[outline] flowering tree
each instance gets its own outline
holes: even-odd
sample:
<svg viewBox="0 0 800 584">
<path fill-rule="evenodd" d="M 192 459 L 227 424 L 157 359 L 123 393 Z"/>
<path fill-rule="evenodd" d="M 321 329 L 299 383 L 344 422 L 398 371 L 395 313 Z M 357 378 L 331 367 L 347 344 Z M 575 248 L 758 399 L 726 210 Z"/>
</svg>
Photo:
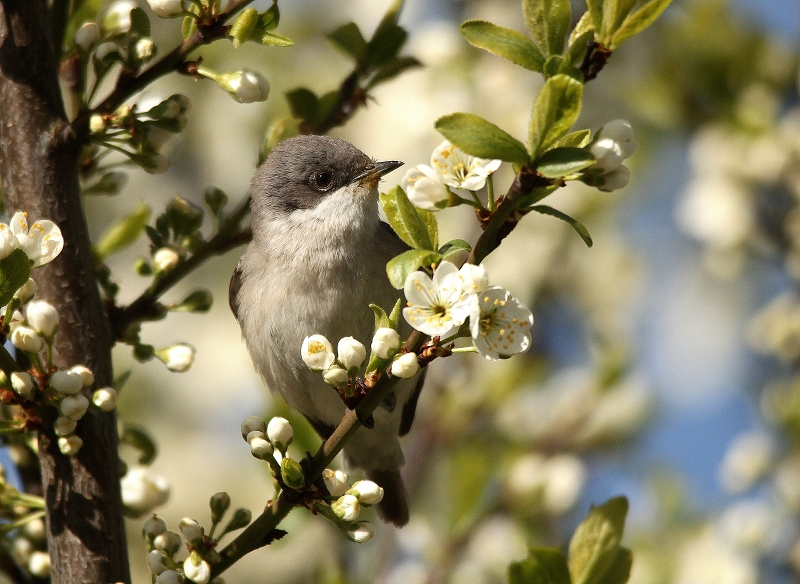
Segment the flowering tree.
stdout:
<svg viewBox="0 0 800 584">
<path fill-rule="evenodd" d="M 6 439 L 21 460 L 36 452 L 40 465 L 22 465 L 24 493 L 7 489 L 8 534 L 47 515 L 47 547 L 8 567 L 9 577 L 21 581 L 29 574 L 59 582 L 126 582 L 130 580 L 122 514 L 141 517 L 165 500 L 166 487 L 137 468 L 119 477 L 116 396 L 124 379 L 114 379 L 110 351 L 115 342 L 129 344 L 137 360 L 161 359 L 171 371 L 186 371 L 195 356 L 190 344 L 158 348 L 141 341 L 141 324 L 166 317 L 169 310 L 205 312 L 211 305 L 208 292 L 193 293 L 178 304 L 165 306 L 160 297 L 199 265 L 250 240 L 247 199 L 230 209 L 225 193 L 209 188 L 204 202 L 217 227 L 209 239 L 200 232 L 205 212 L 181 198 L 173 199 L 151 225 L 148 209 L 133 212 L 93 246 L 81 205 L 81 194 L 118 192 L 125 179 L 117 167 L 133 164 L 150 173 L 164 172 L 169 162 L 159 148 L 187 123 L 188 98 L 178 94 L 150 101 L 137 94 L 170 72 L 213 81 L 240 104 L 266 100 L 271 87 L 261 75 L 249 70 L 218 72 L 193 52 L 215 41 L 285 47 L 293 42 L 275 31 L 281 21 L 277 2 L 261 13 L 246 1 L 148 0 L 151 13 L 182 25 L 182 42 L 167 52 L 152 42 L 150 14 L 133 2 L 55 2 L 0 2 L 0 153 L 3 194 L 11 219 L 0 227 L 3 329 L 14 350 L 0 349 Z M 375 332 L 369 347 L 350 337 L 330 340 L 313 334 L 298 349 L 308 367 L 339 392 L 349 409 L 339 425 L 313 455 L 292 458 L 293 427 L 285 418 L 247 417 L 240 429 L 255 458 L 266 461 L 276 483 L 276 494 L 254 521 L 246 510 L 235 511 L 218 533 L 231 501 L 225 492 L 211 496 L 211 523 L 207 532 L 196 519 L 183 519 L 176 534 L 156 515 L 144 522 L 148 566 L 157 582 L 209 582 L 247 554 L 285 535 L 279 524 L 298 505 L 331 520 L 351 541 L 367 542 L 375 532 L 359 512 L 382 501 L 383 488 L 369 480 L 350 482 L 342 471 L 328 468 L 344 445 L 390 395 L 398 380 L 412 377 L 434 360 L 474 351 L 489 360 L 504 359 L 530 349 L 533 313 L 508 291 L 491 283 L 483 262 L 529 213 L 537 213 L 565 221 L 591 247 L 592 237 L 578 220 L 542 200 L 574 181 L 611 192 L 626 185 L 631 171 L 622 163 L 637 149 L 630 123 L 616 119 L 595 130 L 574 127 L 581 111 L 584 85 L 596 77 L 619 44 L 650 26 L 670 0 L 588 2 L 587 10 L 573 22 L 570 2 L 525 0 L 521 16 L 529 35 L 482 20 L 464 21 L 459 31 L 470 44 L 544 77 L 543 87 L 534 99 L 525 143 L 474 113 L 451 113 L 434 122 L 445 139 L 429 160 L 407 171 L 401 185 L 380 196 L 390 226 L 410 249 L 388 262 L 387 278 L 404 295 L 408 306 L 375 307 Z M 401 53 L 408 33 L 398 24 L 401 4 L 392 4 L 369 40 L 352 22 L 336 29 L 328 36 L 356 65 L 336 89 L 320 97 L 305 87 L 286 93 L 294 122 L 275 122 L 268 131 L 261 158 L 279 141 L 295 133 L 324 133 L 351 120 L 374 88 L 421 63 Z M 626 582 L 630 569 L 631 553 L 620 545 L 628 502 L 619 497 L 593 509 L 572 537 L 568 558 L 558 550 L 536 548 L 509 569 L 510 582 Z M 106 259 L 142 236 L 149 238 L 151 254 L 135 268 L 151 282 L 133 302 L 123 305 Z M 472 207 L 482 233 L 471 242 L 458 238 L 440 245 L 437 212 L 464 205 Z M 154 448 L 145 432 L 126 428 L 121 439 L 141 449 L 143 465 L 153 458 Z M 503 195 L 495 193 L 494 176 L 504 163 L 514 175 Z M 406 340 L 399 335 L 400 317 L 415 330 Z M 223 536 L 247 528 L 226 546 L 218 545 Z M 25 212 L 40 219 L 29 225 Z"/>
</svg>

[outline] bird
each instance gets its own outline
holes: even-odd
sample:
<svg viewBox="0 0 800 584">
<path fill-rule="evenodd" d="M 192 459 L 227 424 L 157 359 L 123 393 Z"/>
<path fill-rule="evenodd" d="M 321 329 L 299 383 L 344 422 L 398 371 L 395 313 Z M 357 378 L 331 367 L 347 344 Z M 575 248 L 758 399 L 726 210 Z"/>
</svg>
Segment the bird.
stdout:
<svg viewBox="0 0 800 584">
<path fill-rule="evenodd" d="M 332 434 L 347 409 L 335 388 L 325 383 L 321 375 L 308 369 L 301 358 L 301 346 L 306 336 L 322 334 L 335 345 L 338 339 L 351 336 L 369 347 L 374 325 L 374 314 L 369 305 L 374 303 L 389 312 L 403 293 L 390 285 L 385 266 L 390 259 L 410 249 L 379 216 L 377 186 L 382 177 L 403 164 L 397 161 L 376 162 L 350 143 L 330 136 L 304 135 L 288 138 L 274 147 L 253 177 L 251 192 L 252 239 L 242 255 L 230 282 L 229 302 L 255 367 L 271 391 L 280 394 L 290 407 L 304 416 L 324 440 Z M 377 511 L 383 520 L 401 527 L 409 520 L 408 498 L 400 472 L 404 459 L 398 438 L 411 428 L 424 375 L 414 378 L 400 381 L 393 392 L 373 414 L 374 428 L 360 427 L 343 448 L 347 467 L 356 466 L 385 491 Z"/>
</svg>

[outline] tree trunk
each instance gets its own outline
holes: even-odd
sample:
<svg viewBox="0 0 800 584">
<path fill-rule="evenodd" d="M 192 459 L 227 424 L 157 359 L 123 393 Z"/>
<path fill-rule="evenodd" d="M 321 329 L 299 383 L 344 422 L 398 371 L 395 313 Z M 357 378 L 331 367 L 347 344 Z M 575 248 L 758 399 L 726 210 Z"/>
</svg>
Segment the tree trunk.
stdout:
<svg viewBox="0 0 800 584">
<path fill-rule="evenodd" d="M 111 350 L 113 338 L 96 283 L 89 238 L 80 198 L 77 160 L 79 152 L 67 146 L 63 134 L 67 121 L 58 83 L 58 62 L 52 47 L 46 0 L 0 0 L 0 172 L 7 211 L 26 210 L 30 221 L 46 217 L 59 225 L 65 240 L 64 252 L 48 266 L 33 271 L 40 290 L 37 295 L 55 305 L 61 317 L 54 350 L 54 363 L 60 368 L 85 363 L 95 374 L 97 388 L 112 384 Z M 77 456 L 70 458 L 60 454 L 50 419 L 39 435 L 40 459 L 47 508 L 48 542 L 52 564 L 52 581 L 57 584 L 130 582 L 119 481 L 118 446 L 115 414 L 90 411 L 78 424 L 77 432 L 84 444 Z"/>
</svg>

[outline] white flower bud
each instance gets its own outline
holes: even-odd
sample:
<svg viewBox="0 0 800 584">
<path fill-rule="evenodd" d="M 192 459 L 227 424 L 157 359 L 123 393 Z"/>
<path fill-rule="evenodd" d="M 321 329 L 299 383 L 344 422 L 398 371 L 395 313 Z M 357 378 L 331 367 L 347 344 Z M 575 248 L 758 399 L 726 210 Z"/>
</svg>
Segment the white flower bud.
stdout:
<svg viewBox="0 0 800 584">
<path fill-rule="evenodd" d="M 22 397 L 29 399 L 33 398 L 35 394 L 34 384 L 31 376 L 25 372 L 13 372 L 11 375 L 11 384 L 14 391 Z"/>
<path fill-rule="evenodd" d="M 337 349 L 338 351 L 338 359 L 345 369 L 349 370 L 358 368 L 362 365 L 366 358 L 366 350 L 363 344 L 351 336 L 340 339 Z"/>
<path fill-rule="evenodd" d="M 166 557 L 162 551 L 157 550 L 153 550 L 148 553 L 146 558 L 149 570 L 157 576 L 167 570 L 167 566 L 165 563 Z"/>
<path fill-rule="evenodd" d="M 263 419 L 258 416 L 250 416 L 241 423 L 241 432 L 243 439 L 247 440 L 247 438 L 250 432 L 257 431 L 264 433 L 266 432 L 266 425 Z"/>
<path fill-rule="evenodd" d="M 194 347 L 185 343 L 181 343 L 156 351 L 156 356 L 163 361 L 168 369 L 175 372 L 185 372 L 190 368 L 193 362 L 195 353 Z"/>
<path fill-rule="evenodd" d="M 370 523 L 366 522 L 358 522 L 352 530 L 347 530 L 345 533 L 346 537 L 352 541 L 358 543 L 365 543 L 369 541 L 374 537 L 375 533 L 374 529 Z"/>
<path fill-rule="evenodd" d="M 259 432 L 251 432 L 253 436 L 248 439 L 248 443 L 251 449 L 251 454 L 256 458 L 260 460 L 266 460 L 272 456 L 274 450 L 272 444 Z M 260 436 L 255 434 L 261 434 Z"/>
<path fill-rule="evenodd" d="M 142 532 L 143 536 L 146 539 L 154 542 L 155 538 L 167 531 L 167 526 L 165 521 L 156 515 L 151 515 L 151 517 L 146 520 L 143 526 Z"/>
<path fill-rule="evenodd" d="M 416 353 L 406 353 L 395 359 L 391 366 L 391 375 L 402 378 L 410 378 L 417 374 L 419 370 L 419 365 Z"/>
<path fill-rule="evenodd" d="M 129 31 L 132 25 L 130 15 L 131 11 L 137 7 L 136 3 L 131 0 L 119 0 L 111 5 L 104 16 L 103 23 L 104 28 L 114 35 L 123 34 Z"/>
<path fill-rule="evenodd" d="M 358 518 L 361 508 L 358 498 L 352 495 L 345 494 L 332 504 L 331 508 L 336 516 L 343 521 L 348 522 L 353 522 Z"/>
<path fill-rule="evenodd" d="M 269 97 L 270 87 L 269 82 L 259 74 L 248 70 L 243 70 L 232 73 L 219 75 L 217 81 L 221 88 L 228 92 L 238 103 L 249 103 L 265 101 Z"/>
<path fill-rule="evenodd" d="M 203 529 L 197 521 L 187 517 L 181 520 L 179 524 L 179 529 L 183 538 L 187 545 L 193 546 L 202 541 L 204 533 Z"/>
<path fill-rule="evenodd" d="M 183 584 L 185 581 L 184 577 L 175 570 L 166 570 L 156 577 L 155 584 Z"/>
<path fill-rule="evenodd" d="M 57 310 L 50 304 L 43 300 L 34 300 L 27 305 L 26 312 L 26 316 L 28 321 L 32 328 L 38 332 L 41 336 L 48 339 L 52 337 L 56 331 L 59 323 L 59 316 Z"/>
<path fill-rule="evenodd" d="M 103 116 L 99 114 L 91 114 L 89 122 L 89 128 L 91 133 L 96 134 L 102 133 L 106 128 L 106 122 Z"/>
<path fill-rule="evenodd" d="M 350 488 L 347 481 L 348 479 L 347 475 L 341 470 L 326 469 L 322 473 L 323 481 L 331 496 L 336 497 L 341 497 Z"/>
<path fill-rule="evenodd" d="M 206 561 L 201 558 L 197 552 L 192 552 L 185 560 L 183 565 L 184 571 L 184 575 L 196 584 L 206 584 L 210 581 L 211 571 L 210 566 Z"/>
<path fill-rule="evenodd" d="M 78 436 L 73 434 L 68 436 L 60 437 L 58 441 L 59 450 L 66 456 L 75 456 L 83 445 L 83 440 Z"/>
<path fill-rule="evenodd" d="M 54 430 L 57 436 L 61 437 L 65 437 L 73 433 L 77 426 L 77 422 L 68 418 L 64 416 L 59 416 L 56 420 L 54 424 Z"/>
<path fill-rule="evenodd" d="M 22 527 L 22 531 L 25 535 L 28 538 L 35 542 L 41 543 L 45 541 L 47 536 L 46 526 L 43 519 L 39 518 L 34 520 L 29 521 Z"/>
<path fill-rule="evenodd" d="M 610 173 L 603 176 L 602 178 L 604 181 L 602 186 L 598 186 L 598 189 L 605 192 L 609 192 L 623 188 L 629 184 L 631 173 L 629 168 L 624 165 L 621 165 Z"/>
<path fill-rule="evenodd" d="M 162 505 L 169 499 L 170 489 L 168 481 L 164 478 L 151 472 L 145 467 L 130 468 L 121 481 L 122 502 L 127 511 L 136 516 L 151 512 L 156 507 Z"/>
<path fill-rule="evenodd" d="M 111 387 L 107 387 L 96 390 L 93 394 L 92 399 L 92 403 L 102 411 L 107 412 L 111 411 L 116 407 L 117 395 L 116 391 Z"/>
<path fill-rule="evenodd" d="M 39 551 L 34 551 L 31 555 L 28 562 L 28 569 L 31 574 L 37 578 L 44 579 L 49 577 L 51 572 L 51 562 L 49 554 L 47 552 Z"/>
<path fill-rule="evenodd" d="M 285 418 L 279 417 L 273 417 L 269 422 L 267 428 L 267 436 L 270 442 L 279 450 L 283 453 L 293 440 L 293 430 L 291 425 Z"/>
<path fill-rule="evenodd" d="M 79 393 L 83 387 L 83 380 L 78 373 L 71 371 L 65 371 L 56 371 L 51 375 L 49 383 L 51 388 L 63 395 L 75 395 Z"/>
<path fill-rule="evenodd" d="M 173 556 L 180 548 L 182 540 L 180 535 L 172 531 L 165 531 L 165 532 L 156 536 L 153 541 L 153 544 L 155 548 L 160 550 L 169 556 Z"/>
<path fill-rule="evenodd" d="M 589 147 L 591 154 L 595 157 L 596 161 L 592 168 L 600 170 L 602 174 L 607 174 L 612 172 L 618 168 L 624 160 L 624 156 L 621 146 L 617 142 L 610 138 L 601 138 Z"/>
<path fill-rule="evenodd" d="M 66 417 L 72 420 L 77 421 L 84 416 L 89 406 L 89 400 L 84 396 L 79 394 L 77 395 L 67 396 L 62 399 L 60 406 L 61 413 Z"/>
<path fill-rule="evenodd" d="M 633 130 L 631 124 L 627 120 L 619 119 L 615 119 L 605 124 L 600 130 L 599 135 L 602 138 L 609 138 L 618 143 L 622 151 L 623 157 L 627 159 L 635 152 L 638 147 L 637 143 L 633 139 Z"/>
<path fill-rule="evenodd" d="M 328 384 L 335 387 L 342 387 L 348 384 L 349 379 L 349 375 L 347 371 L 334 363 L 323 375 L 324 381 Z"/>
<path fill-rule="evenodd" d="M 136 57 L 141 61 L 146 61 L 151 59 L 154 54 L 155 46 L 152 39 L 144 37 L 138 40 L 134 48 Z"/>
<path fill-rule="evenodd" d="M 170 18 L 176 16 L 181 15 L 183 11 L 183 4 L 182 0 L 148 0 L 148 3 L 152 11 L 158 16 L 162 18 Z"/>
<path fill-rule="evenodd" d="M 331 343 L 322 335 L 316 334 L 309 337 L 305 337 L 301 349 L 301 356 L 305 364 L 313 371 L 322 371 L 330 368 L 334 361 L 335 357 Z"/>
<path fill-rule="evenodd" d="M 38 290 L 38 287 L 35 281 L 30 277 L 27 282 L 15 292 L 14 296 L 19 299 L 22 304 L 29 302 L 34 296 Z"/>
<path fill-rule="evenodd" d="M 101 31 L 99 26 L 93 22 L 85 22 L 75 33 L 74 40 L 76 45 L 80 47 L 84 51 L 88 51 L 94 44 L 100 40 L 101 36 Z"/>
<path fill-rule="evenodd" d="M 40 336 L 31 328 L 24 326 L 19 326 L 15 328 L 11 334 L 11 339 L 12 343 L 16 348 L 25 352 L 37 353 L 43 348 L 44 342 Z"/>
<path fill-rule="evenodd" d="M 11 551 L 11 556 L 18 565 L 25 565 L 29 562 L 30 557 L 34 550 L 33 544 L 29 539 L 22 537 L 18 537 L 13 539 Z"/>
<path fill-rule="evenodd" d="M 401 338 L 398 332 L 392 328 L 382 327 L 377 330 L 374 335 L 372 340 L 371 347 L 372 352 L 381 359 L 386 359 L 390 358 L 400 349 L 401 343 Z"/>
<path fill-rule="evenodd" d="M 157 250 L 153 256 L 153 264 L 154 268 L 157 273 L 170 271 L 176 267 L 180 260 L 180 257 L 177 252 L 171 248 L 164 247 Z"/>
<path fill-rule="evenodd" d="M 379 503 L 383 498 L 384 494 L 384 490 L 371 480 L 360 480 L 353 484 L 353 486 L 346 493 L 356 496 L 361 504 L 367 506 Z"/>
<path fill-rule="evenodd" d="M 84 389 L 90 387 L 94 384 L 94 376 L 92 372 L 89 368 L 84 365 L 74 365 L 69 371 L 77 374 L 81 377 Z"/>
</svg>

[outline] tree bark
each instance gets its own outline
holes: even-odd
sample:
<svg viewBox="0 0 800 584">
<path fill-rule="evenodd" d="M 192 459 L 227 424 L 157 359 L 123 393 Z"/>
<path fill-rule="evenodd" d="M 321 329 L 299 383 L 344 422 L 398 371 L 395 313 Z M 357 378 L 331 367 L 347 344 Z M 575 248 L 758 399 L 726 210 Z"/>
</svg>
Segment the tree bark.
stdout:
<svg viewBox="0 0 800 584">
<path fill-rule="evenodd" d="M 37 295 L 55 305 L 61 317 L 54 350 L 54 362 L 60 368 L 85 363 L 95 374 L 96 388 L 111 385 L 113 375 L 111 361 L 112 334 L 96 283 L 89 237 L 81 204 L 77 162 L 79 152 L 62 136 L 68 123 L 58 83 L 58 61 L 51 43 L 46 0 L 0 0 L 0 174 L 8 215 L 17 210 L 27 211 L 30 221 L 46 217 L 59 225 L 65 240 L 64 250 L 56 260 L 33 273 L 39 287 Z M 52 565 L 52 581 L 56 584 L 130 582 L 119 481 L 118 446 L 115 414 L 90 411 L 79 423 L 76 433 L 84 440 L 79 455 L 69 458 L 60 453 L 50 419 L 39 434 L 40 460 L 47 508 L 48 542 Z"/>
</svg>

